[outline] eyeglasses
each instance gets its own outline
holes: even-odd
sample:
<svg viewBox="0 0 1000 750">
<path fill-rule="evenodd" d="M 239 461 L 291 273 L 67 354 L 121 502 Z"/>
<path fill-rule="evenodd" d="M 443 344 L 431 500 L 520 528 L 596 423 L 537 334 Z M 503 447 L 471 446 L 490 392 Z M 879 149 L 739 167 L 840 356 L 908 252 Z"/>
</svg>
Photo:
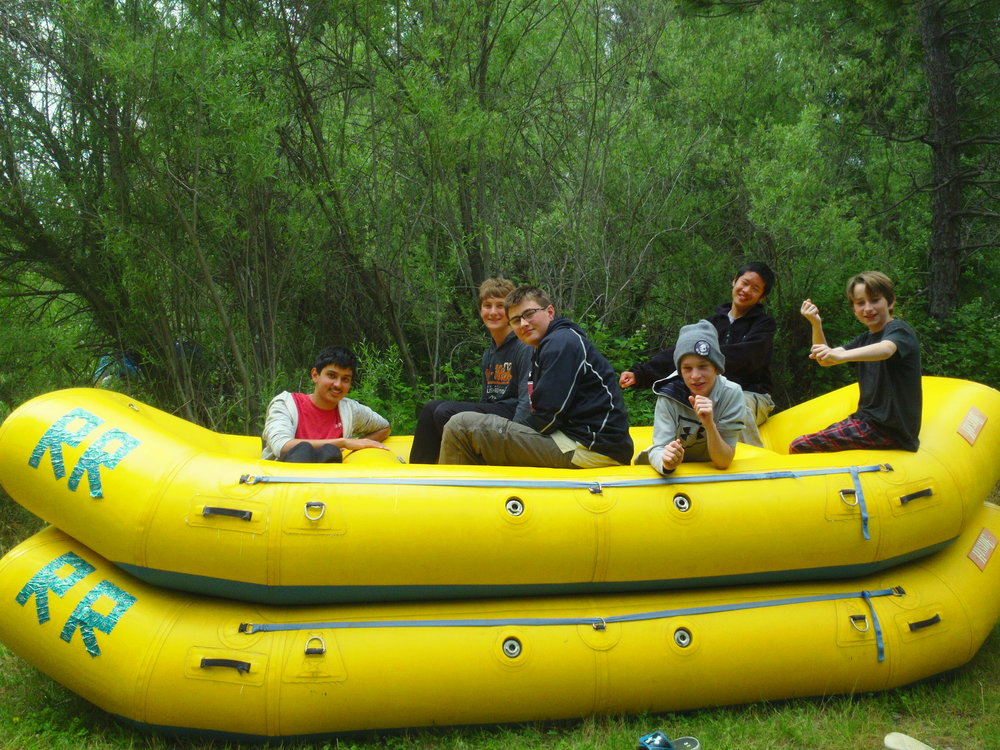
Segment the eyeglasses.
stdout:
<svg viewBox="0 0 1000 750">
<path fill-rule="evenodd" d="M 513 327 L 516 327 L 520 325 L 522 321 L 530 322 L 531 318 L 537 313 L 545 309 L 546 308 L 528 308 L 519 315 L 517 315 L 508 319 L 509 324 Z"/>
</svg>

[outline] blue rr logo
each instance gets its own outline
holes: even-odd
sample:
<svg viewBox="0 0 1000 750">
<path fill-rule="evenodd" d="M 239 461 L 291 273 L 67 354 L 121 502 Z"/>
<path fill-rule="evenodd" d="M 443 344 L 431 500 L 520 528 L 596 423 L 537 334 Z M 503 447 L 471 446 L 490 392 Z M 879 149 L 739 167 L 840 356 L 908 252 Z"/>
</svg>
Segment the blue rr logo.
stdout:
<svg viewBox="0 0 1000 750">
<path fill-rule="evenodd" d="M 117 428 L 111 428 L 87 448 L 77 461 L 69 478 L 67 486 L 72 492 L 76 490 L 83 476 L 87 475 L 91 498 L 103 498 L 100 467 L 112 469 L 129 453 L 142 442 Z M 63 446 L 76 447 L 105 420 L 81 408 L 77 408 L 70 411 L 50 427 L 43 435 L 29 457 L 29 466 L 37 469 L 45 452 L 49 452 L 55 479 L 62 479 L 66 474 L 64 463 Z"/>
<path fill-rule="evenodd" d="M 87 651 L 93 658 L 102 655 L 95 631 L 110 634 L 126 611 L 136 602 L 136 598 L 109 581 L 103 579 L 81 600 L 67 620 L 60 634 L 61 639 L 70 644 L 74 632 L 79 629 Z M 41 626 L 50 620 L 49 601 L 48 594 L 50 590 L 61 598 L 84 578 L 95 572 L 96 568 L 71 551 L 67 552 L 47 564 L 27 582 L 15 598 L 19 605 L 24 606 L 34 596 L 38 621 Z M 109 614 L 103 614 L 93 607 L 103 596 L 114 603 Z M 59 577 L 58 572 L 68 565 L 72 570 L 64 577 Z"/>
</svg>

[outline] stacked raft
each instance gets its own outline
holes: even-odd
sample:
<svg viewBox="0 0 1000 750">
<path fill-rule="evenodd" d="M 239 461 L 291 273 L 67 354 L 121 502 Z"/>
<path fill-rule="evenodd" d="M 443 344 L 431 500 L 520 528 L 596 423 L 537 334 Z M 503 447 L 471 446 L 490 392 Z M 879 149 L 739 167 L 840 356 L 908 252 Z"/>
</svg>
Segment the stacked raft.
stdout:
<svg viewBox="0 0 1000 750">
<path fill-rule="evenodd" d="M 642 466 L 577 471 L 404 465 L 408 439 L 390 438 L 391 452 L 364 450 L 333 466 L 291 465 L 259 460 L 260 440 L 213 433 L 121 395 L 85 389 L 54 392 L 23 405 L 0 428 L 0 480 L 13 498 L 53 525 L 0 560 L 0 638 L 26 660 L 103 709 L 145 727 L 248 739 L 304 737 L 361 730 L 570 718 L 595 713 L 658 712 L 772 699 L 888 689 L 962 665 L 973 656 L 1000 616 L 1000 564 L 992 559 L 1000 532 L 1000 509 L 984 502 L 1000 477 L 1000 393 L 977 383 L 925 377 L 921 450 L 793 456 L 781 453 L 792 437 L 824 426 L 854 409 L 858 390 L 851 386 L 778 414 L 762 428 L 768 450 L 741 445 L 727 472 L 692 463 L 667 479 Z M 649 428 L 634 431 L 638 448 L 650 443 Z"/>
</svg>

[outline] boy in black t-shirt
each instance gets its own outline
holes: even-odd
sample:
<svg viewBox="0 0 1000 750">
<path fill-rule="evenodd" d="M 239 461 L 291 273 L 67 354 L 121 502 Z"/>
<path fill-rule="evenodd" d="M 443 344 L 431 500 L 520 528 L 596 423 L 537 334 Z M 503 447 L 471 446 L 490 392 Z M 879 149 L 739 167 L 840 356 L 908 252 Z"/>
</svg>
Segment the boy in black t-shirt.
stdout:
<svg viewBox="0 0 1000 750">
<path fill-rule="evenodd" d="M 894 285 L 888 277 L 878 271 L 866 271 L 852 278 L 847 284 L 847 296 L 856 317 L 869 330 L 842 347 L 832 348 L 827 344 L 818 308 L 810 299 L 803 301 L 800 312 L 811 323 L 813 344 L 809 356 L 823 366 L 830 366 L 844 362 L 854 362 L 857 366 L 860 394 L 858 410 L 849 417 L 821 431 L 796 438 L 790 445 L 790 453 L 830 452 L 852 449 L 900 449 L 916 451 L 919 445 L 922 403 L 921 365 L 918 339 L 912 327 L 892 316 L 895 300 Z"/>
</svg>

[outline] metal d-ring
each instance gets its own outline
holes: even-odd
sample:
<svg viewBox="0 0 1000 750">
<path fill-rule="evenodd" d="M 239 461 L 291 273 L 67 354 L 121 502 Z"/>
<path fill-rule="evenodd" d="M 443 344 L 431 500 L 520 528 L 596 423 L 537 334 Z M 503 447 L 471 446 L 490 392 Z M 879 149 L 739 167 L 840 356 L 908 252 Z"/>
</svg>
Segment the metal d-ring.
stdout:
<svg viewBox="0 0 1000 750">
<path fill-rule="evenodd" d="M 308 656 L 323 655 L 326 653 L 326 649 L 325 642 L 321 636 L 314 635 L 307 640 L 304 651 L 304 654 Z M 319 646 L 310 646 L 314 641 L 318 642 Z"/>
<path fill-rule="evenodd" d="M 843 489 L 838 492 L 842 502 L 850 507 L 854 507 L 858 506 L 859 502 L 857 491 L 854 489 Z M 846 496 L 850 494 L 853 498 L 853 502 L 849 501 Z"/>
<path fill-rule="evenodd" d="M 851 624 L 858 632 L 865 633 L 870 629 L 870 625 L 867 616 L 863 614 L 850 615 Z M 859 623 L 863 623 L 864 627 L 860 627 Z"/>
<path fill-rule="evenodd" d="M 307 519 L 314 522 L 319 521 L 325 514 L 326 506 L 324 502 L 320 501 L 307 501 L 304 506 L 304 514 Z M 319 511 L 318 515 L 311 515 L 310 510 L 318 509 Z"/>
</svg>

